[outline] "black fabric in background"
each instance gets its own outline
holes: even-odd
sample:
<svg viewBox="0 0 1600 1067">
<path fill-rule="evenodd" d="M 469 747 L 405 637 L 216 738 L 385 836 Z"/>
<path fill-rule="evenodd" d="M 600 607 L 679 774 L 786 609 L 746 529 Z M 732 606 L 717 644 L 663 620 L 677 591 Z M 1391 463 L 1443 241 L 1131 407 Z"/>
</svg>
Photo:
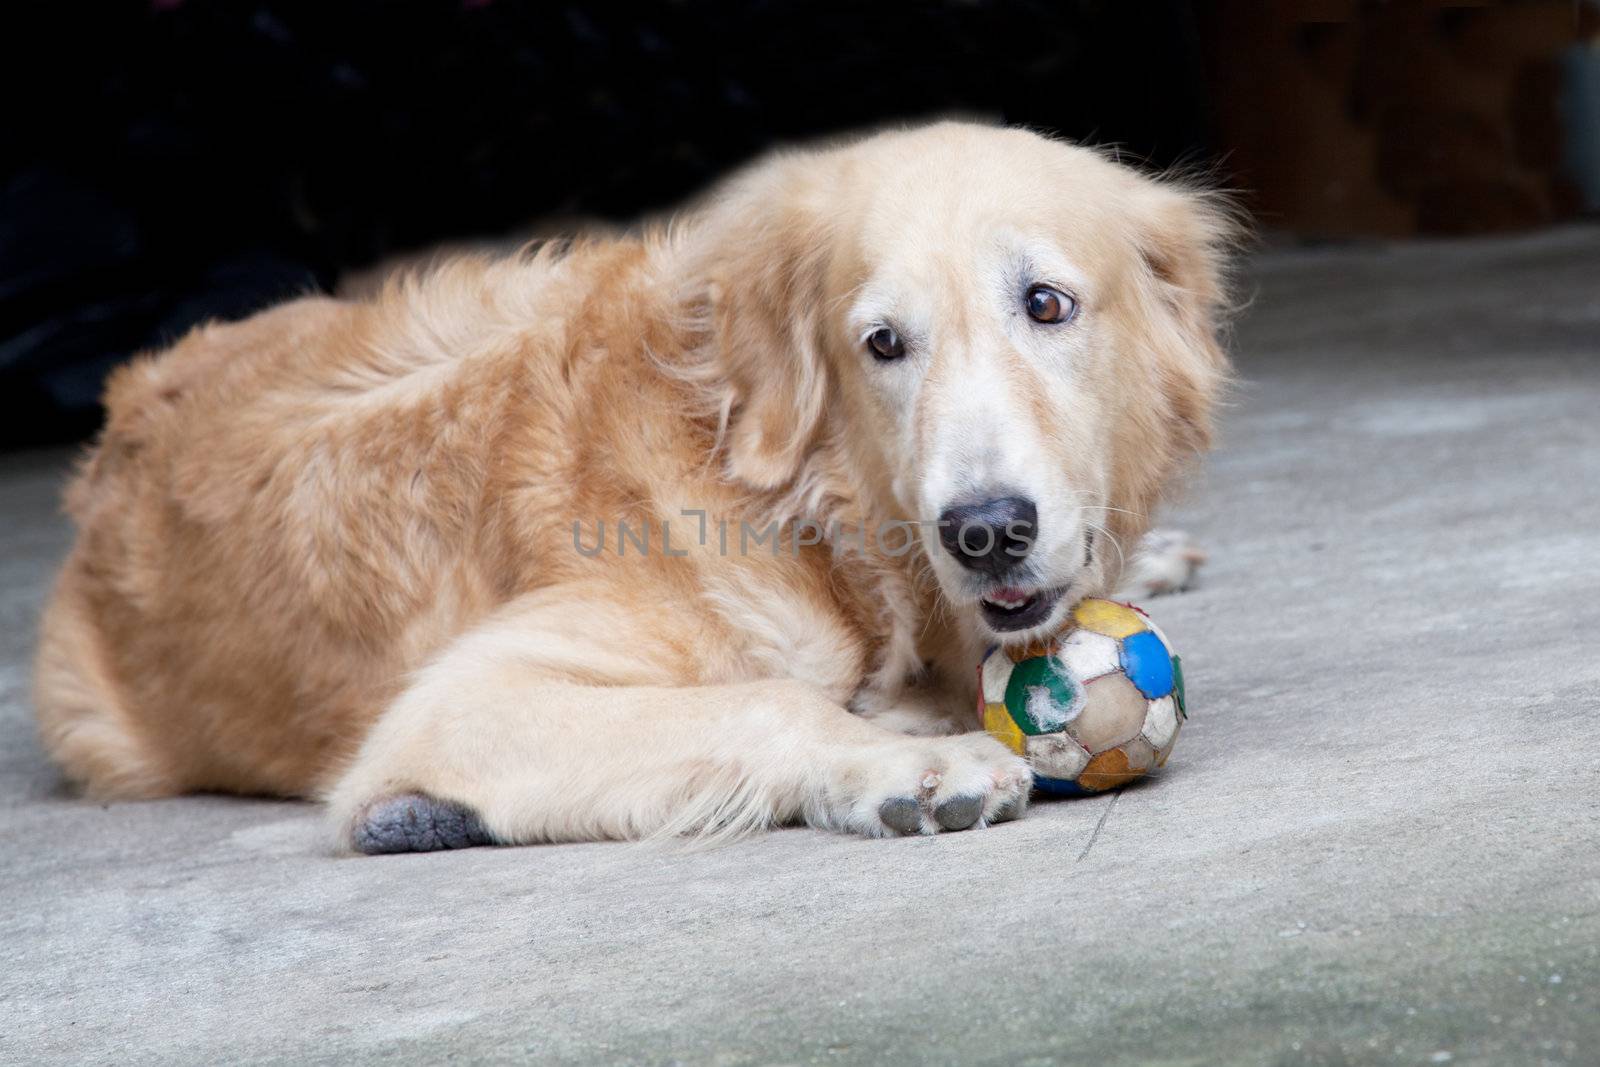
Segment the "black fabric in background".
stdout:
<svg viewBox="0 0 1600 1067">
<path fill-rule="evenodd" d="M 548 215 L 580 214 L 620 219 L 673 204 L 772 143 L 955 110 L 1122 146 L 1156 166 L 1206 159 L 1204 108 L 1192 17 L 1182 0 L 1026 0 L 689 3 L 257 3 L 159 0 L 141 4 L 18 3 L 0 12 L 4 160 L 0 165 L 0 446 L 71 440 L 94 432 L 103 375 L 134 352 L 167 343 L 201 320 L 239 317 L 293 294 L 328 287 L 341 272 L 445 240 L 502 235 Z"/>
</svg>

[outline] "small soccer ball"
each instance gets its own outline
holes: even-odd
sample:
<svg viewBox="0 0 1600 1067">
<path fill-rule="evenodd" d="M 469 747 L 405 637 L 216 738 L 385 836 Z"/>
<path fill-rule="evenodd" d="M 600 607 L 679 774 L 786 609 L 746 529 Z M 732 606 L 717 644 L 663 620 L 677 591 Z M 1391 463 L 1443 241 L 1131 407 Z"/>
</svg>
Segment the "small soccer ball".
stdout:
<svg viewBox="0 0 1600 1067">
<path fill-rule="evenodd" d="M 1017 649 L 999 647 L 989 651 L 979 668 L 980 712 L 985 730 L 1032 763 L 1036 787 L 1051 794 L 1082 795 L 1119 787 L 1164 765 L 1187 715 L 1181 664 L 1164 635 L 1139 608 L 1091 597 L 1074 608 L 1068 627 L 1053 637 Z"/>
</svg>

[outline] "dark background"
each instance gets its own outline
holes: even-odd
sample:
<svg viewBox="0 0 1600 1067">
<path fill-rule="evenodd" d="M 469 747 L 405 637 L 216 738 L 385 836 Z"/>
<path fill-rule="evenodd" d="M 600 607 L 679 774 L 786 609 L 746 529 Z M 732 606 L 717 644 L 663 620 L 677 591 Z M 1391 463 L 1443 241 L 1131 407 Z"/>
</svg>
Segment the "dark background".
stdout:
<svg viewBox="0 0 1600 1067">
<path fill-rule="evenodd" d="M 1264 229 L 1320 238 L 1469 232 L 1543 225 L 1581 212 L 1586 205 L 1565 164 L 1563 50 L 1593 32 L 1586 9 L 1568 2 L 1478 6 L 1325 4 L 1191 3 L 1181 0 L 905 0 L 672 3 L 213 3 L 161 0 L 155 3 L 14 5 L 4 13 L 5 157 L 0 176 L 0 446 L 80 439 L 95 430 L 103 374 L 134 352 L 166 343 L 203 319 L 237 317 L 394 257 L 447 241 L 501 237 L 553 217 L 625 218 L 673 204 L 769 145 L 895 120 L 958 112 L 1122 146 L 1125 159 L 1153 167 L 1197 167 L 1242 190 Z"/>
</svg>

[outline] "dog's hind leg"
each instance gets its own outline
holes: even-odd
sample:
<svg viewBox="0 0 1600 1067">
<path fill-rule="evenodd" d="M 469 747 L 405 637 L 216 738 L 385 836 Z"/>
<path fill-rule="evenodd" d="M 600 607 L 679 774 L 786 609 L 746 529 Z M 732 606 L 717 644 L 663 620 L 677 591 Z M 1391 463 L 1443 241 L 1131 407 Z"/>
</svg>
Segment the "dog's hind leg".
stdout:
<svg viewBox="0 0 1600 1067">
<path fill-rule="evenodd" d="M 43 617 L 35 669 L 34 700 L 42 743 L 70 779 L 92 797 L 128 799 L 168 796 L 181 791 L 181 784 L 137 731 L 102 654 L 102 639 L 93 614 L 77 591 L 76 559 L 70 559 Z"/>
</svg>

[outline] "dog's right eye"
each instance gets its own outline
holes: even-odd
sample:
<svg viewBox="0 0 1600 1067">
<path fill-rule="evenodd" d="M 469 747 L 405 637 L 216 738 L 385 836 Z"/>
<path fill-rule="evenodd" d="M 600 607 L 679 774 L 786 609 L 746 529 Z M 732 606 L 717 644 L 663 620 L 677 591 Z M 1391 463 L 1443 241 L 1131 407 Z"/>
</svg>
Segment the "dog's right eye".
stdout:
<svg viewBox="0 0 1600 1067">
<path fill-rule="evenodd" d="M 905 353 L 903 341 L 893 329 L 888 327 L 880 327 L 868 336 L 867 345 L 874 357 L 882 361 L 892 361 L 900 359 Z"/>
</svg>

